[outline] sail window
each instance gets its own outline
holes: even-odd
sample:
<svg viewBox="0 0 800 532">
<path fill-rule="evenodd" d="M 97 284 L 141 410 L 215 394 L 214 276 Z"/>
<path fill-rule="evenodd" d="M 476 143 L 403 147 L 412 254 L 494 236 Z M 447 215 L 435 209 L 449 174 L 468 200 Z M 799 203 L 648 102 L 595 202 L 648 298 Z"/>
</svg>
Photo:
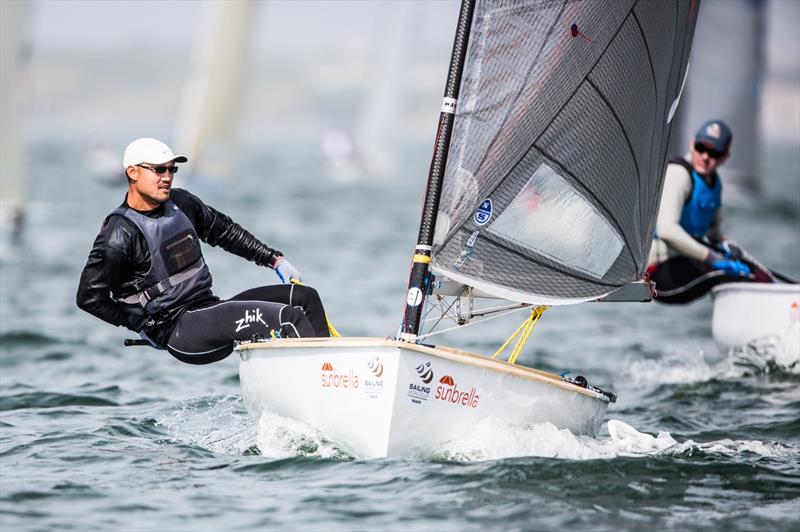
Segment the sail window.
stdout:
<svg viewBox="0 0 800 532">
<path fill-rule="evenodd" d="M 614 263 L 623 247 L 623 239 L 603 216 L 578 191 L 546 164 L 542 164 L 509 205 L 489 227 L 489 232 L 570 268 L 582 271 L 600 280 Z"/>
</svg>

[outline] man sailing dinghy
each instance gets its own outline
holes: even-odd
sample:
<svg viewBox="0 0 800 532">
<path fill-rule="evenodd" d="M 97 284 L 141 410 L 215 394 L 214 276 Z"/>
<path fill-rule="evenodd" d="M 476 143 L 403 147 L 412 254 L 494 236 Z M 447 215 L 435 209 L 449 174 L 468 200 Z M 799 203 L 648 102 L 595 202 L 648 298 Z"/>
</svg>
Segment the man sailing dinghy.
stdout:
<svg viewBox="0 0 800 532">
<path fill-rule="evenodd" d="M 510 300 L 508 308 L 531 307 L 531 316 L 519 329 L 525 339 L 547 305 L 570 304 L 601 299 L 649 299 L 643 278 L 659 199 L 672 120 L 685 76 L 699 1 L 626 1 L 464 0 L 461 7 L 401 329 L 397 340 L 350 338 L 257 341 L 240 345 L 240 377 L 245 403 L 256 419 L 267 410 L 314 426 L 355 456 L 363 458 L 433 454 L 446 442 L 463 437 L 477 423 L 489 417 L 518 425 L 548 422 L 577 434 L 597 434 L 613 394 L 591 386 L 582 378 L 571 379 L 513 364 L 525 340 L 519 340 L 508 362 L 420 342 L 431 334 L 421 331 L 429 310 L 453 294 L 468 310 L 454 314 L 458 324 L 495 311 L 473 309 L 474 298 L 484 296 Z M 630 287 L 645 287 L 645 297 Z"/>
</svg>

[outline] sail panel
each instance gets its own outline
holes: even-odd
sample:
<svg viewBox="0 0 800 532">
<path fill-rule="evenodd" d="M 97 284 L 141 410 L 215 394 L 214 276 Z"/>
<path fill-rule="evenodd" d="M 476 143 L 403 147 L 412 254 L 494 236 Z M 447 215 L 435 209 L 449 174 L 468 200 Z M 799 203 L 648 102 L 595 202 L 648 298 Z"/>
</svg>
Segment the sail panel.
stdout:
<svg viewBox="0 0 800 532">
<path fill-rule="evenodd" d="M 669 134 L 668 111 L 678 94 L 688 58 L 698 1 L 633 0 L 612 2 L 535 0 L 517 1 L 478 0 L 440 202 L 439 221 L 433 251 L 434 270 L 453 274 L 466 284 L 487 286 L 521 301 L 581 301 L 603 296 L 643 275 L 661 188 Z M 540 212 L 526 211 L 537 204 Z"/>
<path fill-rule="evenodd" d="M 623 246 L 623 241 L 613 227 L 578 191 L 546 164 L 542 164 L 510 204 L 486 230 L 490 233 L 514 242 L 529 251 L 549 257 L 554 261 L 584 272 L 597 279 L 602 279 L 615 261 Z"/>
</svg>

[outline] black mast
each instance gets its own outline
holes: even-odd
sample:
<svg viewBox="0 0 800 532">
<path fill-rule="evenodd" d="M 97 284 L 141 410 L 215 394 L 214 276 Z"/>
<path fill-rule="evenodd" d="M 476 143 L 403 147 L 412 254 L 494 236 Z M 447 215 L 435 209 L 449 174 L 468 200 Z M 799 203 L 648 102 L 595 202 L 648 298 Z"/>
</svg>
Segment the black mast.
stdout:
<svg viewBox="0 0 800 532">
<path fill-rule="evenodd" d="M 407 303 L 400 333 L 400 339 L 413 340 L 419 332 L 421 315 L 428 289 L 428 282 L 435 223 L 439 205 L 442 185 L 458 96 L 459 92 L 474 8 L 476 0 L 462 0 L 449 68 L 432 161 L 429 170 L 426 193 L 421 218 L 419 233 L 411 270 L 407 295 Z"/>
</svg>

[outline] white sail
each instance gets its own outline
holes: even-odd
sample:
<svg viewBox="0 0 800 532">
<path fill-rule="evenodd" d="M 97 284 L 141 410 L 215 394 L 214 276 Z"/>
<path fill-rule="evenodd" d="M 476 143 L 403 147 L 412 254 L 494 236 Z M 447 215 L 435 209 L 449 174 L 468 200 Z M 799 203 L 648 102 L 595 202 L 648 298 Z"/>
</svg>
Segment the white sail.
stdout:
<svg viewBox="0 0 800 532">
<path fill-rule="evenodd" d="M 2 189 L 0 205 L 0 215 L 4 224 L 8 222 L 13 232 L 18 230 L 23 216 L 25 197 L 25 165 L 21 113 L 25 63 L 29 52 L 28 31 L 28 6 L 25 2 L 15 1 L 0 3 L 0 182 Z"/>
<path fill-rule="evenodd" d="M 175 144 L 189 159 L 188 165 L 191 172 L 205 177 L 222 178 L 230 175 L 235 154 L 236 137 L 245 85 L 246 69 L 249 58 L 252 22 L 255 5 L 251 0 L 214 0 L 200 4 L 205 8 L 204 17 L 200 24 L 191 71 L 185 85 Z"/>
</svg>

